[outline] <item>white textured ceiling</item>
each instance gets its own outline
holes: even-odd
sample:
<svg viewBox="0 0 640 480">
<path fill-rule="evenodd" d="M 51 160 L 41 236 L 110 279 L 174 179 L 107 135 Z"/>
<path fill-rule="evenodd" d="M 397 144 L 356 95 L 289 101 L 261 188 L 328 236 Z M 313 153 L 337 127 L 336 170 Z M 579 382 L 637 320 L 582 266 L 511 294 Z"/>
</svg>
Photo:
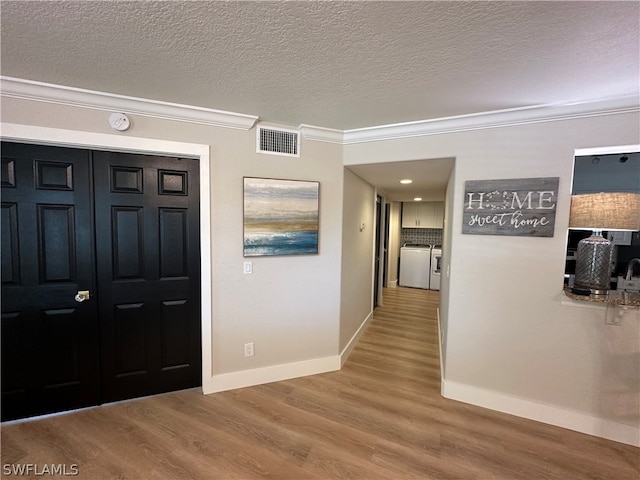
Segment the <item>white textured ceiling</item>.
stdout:
<svg viewBox="0 0 640 480">
<path fill-rule="evenodd" d="M 463 2 L 425 1 L 282 2 L 160 1 L 0 1 L 1 75 L 124 95 L 211 108 L 259 116 L 261 120 L 292 126 L 305 124 L 344 130 L 530 106 L 598 100 L 640 95 L 640 1 Z M 386 193 L 389 200 L 409 200 L 418 194 L 427 200 L 442 199 L 453 162 L 452 158 L 350 167 L 354 172 Z M 399 178 L 414 178 L 411 186 L 399 186 Z"/>
<path fill-rule="evenodd" d="M 97 1 L 1 1 L 2 75 L 94 90 L 250 114 L 267 121 L 294 126 L 303 123 L 342 130 L 518 107 L 639 95 L 640 2 L 576 2 L 572 1 L 536 2 L 339 2 Z"/>
</svg>

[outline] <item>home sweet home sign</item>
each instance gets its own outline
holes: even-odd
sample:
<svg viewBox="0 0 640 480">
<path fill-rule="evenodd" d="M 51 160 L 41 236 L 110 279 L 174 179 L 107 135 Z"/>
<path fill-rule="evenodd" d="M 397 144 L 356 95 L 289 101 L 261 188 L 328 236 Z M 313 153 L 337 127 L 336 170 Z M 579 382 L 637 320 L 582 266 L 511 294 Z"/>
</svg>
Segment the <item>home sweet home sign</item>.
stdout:
<svg viewBox="0 0 640 480">
<path fill-rule="evenodd" d="M 466 181 L 462 234 L 488 235 L 519 236 L 553 237 L 554 233 L 559 177 L 548 177 L 544 178 L 531 178 Z"/>
</svg>

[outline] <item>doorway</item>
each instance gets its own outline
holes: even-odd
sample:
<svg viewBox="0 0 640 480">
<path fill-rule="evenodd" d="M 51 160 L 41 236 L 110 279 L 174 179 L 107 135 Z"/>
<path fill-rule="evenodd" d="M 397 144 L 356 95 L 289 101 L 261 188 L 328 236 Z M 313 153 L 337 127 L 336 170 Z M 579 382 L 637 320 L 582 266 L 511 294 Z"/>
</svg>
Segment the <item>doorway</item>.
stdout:
<svg viewBox="0 0 640 480">
<path fill-rule="evenodd" d="M 388 225 L 389 213 L 388 204 L 385 203 L 384 197 L 376 193 L 375 228 L 375 242 L 373 289 L 373 308 L 383 304 L 383 289 L 386 285 L 388 249 Z"/>
<path fill-rule="evenodd" d="M 201 385 L 199 165 L 195 159 L 94 151 L 81 149 L 2 143 L 2 420 L 8 420 Z"/>
</svg>

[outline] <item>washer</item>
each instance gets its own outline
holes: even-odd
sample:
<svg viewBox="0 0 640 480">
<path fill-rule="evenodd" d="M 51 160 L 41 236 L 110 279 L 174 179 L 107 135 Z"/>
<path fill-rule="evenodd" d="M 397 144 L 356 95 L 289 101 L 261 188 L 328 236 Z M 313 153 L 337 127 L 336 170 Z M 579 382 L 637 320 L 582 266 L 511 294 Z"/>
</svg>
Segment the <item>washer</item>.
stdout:
<svg viewBox="0 0 640 480">
<path fill-rule="evenodd" d="M 400 268 L 399 285 L 409 287 L 429 289 L 430 275 L 431 249 L 431 245 L 414 245 L 406 244 L 401 248 L 400 259 Z"/>
</svg>

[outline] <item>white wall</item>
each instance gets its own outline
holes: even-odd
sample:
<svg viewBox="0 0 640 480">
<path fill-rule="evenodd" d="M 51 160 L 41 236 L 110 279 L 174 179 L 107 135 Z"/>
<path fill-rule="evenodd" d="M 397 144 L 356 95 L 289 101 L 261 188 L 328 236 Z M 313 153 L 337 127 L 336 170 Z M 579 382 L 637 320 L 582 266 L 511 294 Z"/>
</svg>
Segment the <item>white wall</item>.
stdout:
<svg viewBox="0 0 640 480">
<path fill-rule="evenodd" d="M 373 187 L 349 170 L 344 168 L 344 180 L 342 242 L 341 285 L 340 350 L 349 352 L 355 345 L 372 313 L 373 303 L 373 266 L 374 250 L 376 193 Z M 366 224 L 364 230 L 360 231 L 360 227 L 362 223 Z"/>
<path fill-rule="evenodd" d="M 211 349 L 213 378 L 203 381 L 204 391 L 213 391 L 339 368 L 340 276 L 341 269 L 343 185 L 342 146 L 302 140 L 300 158 L 255 154 L 255 129 L 245 131 L 132 115 L 133 127 L 124 134 L 116 134 L 108 127 L 106 111 L 9 98 L 2 98 L 2 122 L 111 135 L 209 145 L 211 161 L 210 181 L 211 193 L 211 243 L 200 248 L 210 250 L 212 262 L 211 292 L 203 292 L 203 300 L 212 310 L 211 338 L 203 341 Z M 319 255 L 253 258 L 253 275 L 243 275 L 243 180 L 244 176 L 313 180 L 320 181 L 320 218 Z M 255 342 L 255 357 L 245 358 L 242 348 L 245 342 Z"/>
<path fill-rule="evenodd" d="M 585 309 L 561 304 L 561 299 L 574 149 L 639 143 L 640 124 L 637 113 L 622 113 L 569 120 L 561 120 L 347 145 L 344 153 L 345 165 L 433 158 L 456 157 L 452 211 L 447 215 L 451 222 L 449 292 L 443 296 L 446 327 L 446 375 L 443 392 L 446 396 L 630 443 L 640 443 L 640 321 L 633 315 L 627 316 L 620 327 L 604 325 L 604 309 Z M 555 234 L 554 238 L 531 238 L 461 235 L 464 183 L 468 180 L 550 176 L 560 178 Z"/>
<path fill-rule="evenodd" d="M 450 271 L 452 247 L 452 239 L 453 227 L 452 216 L 454 208 L 455 192 L 455 164 L 448 182 L 445 197 L 445 210 L 443 232 L 443 250 L 440 295 L 439 317 L 440 325 L 441 349 L 441 369 L 444 373 L 443 377 L 446 377 L 446 352 L 449 314 L 450 294 Z"/>
</svg>

